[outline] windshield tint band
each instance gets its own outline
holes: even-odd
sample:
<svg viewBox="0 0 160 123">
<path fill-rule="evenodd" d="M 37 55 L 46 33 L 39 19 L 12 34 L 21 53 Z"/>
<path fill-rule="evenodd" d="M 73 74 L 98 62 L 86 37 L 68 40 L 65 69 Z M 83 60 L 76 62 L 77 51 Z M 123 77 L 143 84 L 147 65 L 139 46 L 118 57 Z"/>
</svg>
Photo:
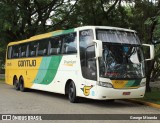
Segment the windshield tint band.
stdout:
<svg viewBox="0 0 160 123">
<path fill-rule="evenodd" d="M 135 33 L 134 32 L 130 32 L 117 30 L 111 30 L 97 29 L 96 31 L 96 35 L 97 39 L 102 41 L 103 42 L 119 43 L 128 44 L 136 44 L 140 45 L 141 44 L 139 39 Z"/>
</svg>

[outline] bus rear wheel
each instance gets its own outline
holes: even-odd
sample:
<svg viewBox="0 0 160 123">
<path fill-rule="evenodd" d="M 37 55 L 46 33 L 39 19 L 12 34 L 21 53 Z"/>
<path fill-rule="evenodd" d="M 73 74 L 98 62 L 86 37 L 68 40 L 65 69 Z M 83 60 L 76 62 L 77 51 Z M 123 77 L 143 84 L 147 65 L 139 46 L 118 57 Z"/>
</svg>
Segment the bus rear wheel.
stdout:
<svg viewBox="0 0 160 123">
<path fill-rule="evenodd" d="M 75 103 L 78 102 L 78 97 L 76 97 L 76 87 L 73 81 L 71 81 L 70 85 L 69 83 L 69 88 L 68 97 L 71 103 Z"/>
<path fill-rule="evenodd" d="M 19 83 L 17 79 L 18 78 L 14 78 L 14 80 L 13 84 L 15 89 L 18 90 L 20 89 Z"/>
<path fill-rule="evenodd" d="M 24 86 L 24 82 L 22 77 L 20 78 L 19 87 L 21 92 L 25 92 L 26 90 L 26 88 Z"/>
</svg>

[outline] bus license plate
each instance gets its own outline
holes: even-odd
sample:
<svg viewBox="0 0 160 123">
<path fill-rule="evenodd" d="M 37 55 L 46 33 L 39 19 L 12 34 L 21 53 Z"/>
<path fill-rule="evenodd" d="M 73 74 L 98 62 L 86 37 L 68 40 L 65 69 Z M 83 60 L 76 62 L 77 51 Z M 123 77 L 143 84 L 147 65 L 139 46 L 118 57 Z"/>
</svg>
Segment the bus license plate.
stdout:
<svg viewBox="0 0 160 123">
<path fill-rule="evenodd" d="M 131 92 L 123 92 L 123 95 L 130 95 Z"/>
</svg>

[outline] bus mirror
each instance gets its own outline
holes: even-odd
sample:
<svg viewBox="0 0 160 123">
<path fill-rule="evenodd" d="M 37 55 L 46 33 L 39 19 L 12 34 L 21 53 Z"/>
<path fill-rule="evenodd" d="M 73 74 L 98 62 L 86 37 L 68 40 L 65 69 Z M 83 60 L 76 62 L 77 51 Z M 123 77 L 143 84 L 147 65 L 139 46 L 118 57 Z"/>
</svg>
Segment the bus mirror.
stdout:
<svg viewBox="0 0 160 123">
<path fill-rule="evenodd" d="M 95 48 L 96 58 L 101 57 L 102 57 L 102 41 L 98 40 L 93 40 L 93 41 L 95 44 Z"/>
<path fill-rule="evenodd" d="M 155 55 L 154 50 L 154 45 L 144 44 L 141 45 L 151 48 L 150 49 L 150 58 L 145 59 L 146 61 L 151 60 L 153 60 Z"/>
</svg>

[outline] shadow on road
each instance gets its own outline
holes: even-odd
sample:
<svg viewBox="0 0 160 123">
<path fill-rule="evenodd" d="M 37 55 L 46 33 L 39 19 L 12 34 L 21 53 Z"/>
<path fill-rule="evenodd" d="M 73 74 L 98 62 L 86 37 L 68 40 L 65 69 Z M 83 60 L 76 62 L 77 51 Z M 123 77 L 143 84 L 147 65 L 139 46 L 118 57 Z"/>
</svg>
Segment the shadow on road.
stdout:
<svg viewBox="0 0 160 123">
<path fill-rule="evenodd" d="M 137 107 L 142 105 L 131 103 L 133 102 L 130 102 L 122 100 L 116 100 L 112 101 L 104 100 L 96 100 L 84 98 L 80 98 L 80 99 L 79 103 L 70 103 L 68 98 L 67 95 L 59 94 L 56 93 L 43 91 L 39 90 L 27 89 L 27 91 L 26 92 L 22 92 L 15 90 L 13 86 L 11 86 L 7 85 L 7 91 L 8 90 L 12 90 L 11 94 L 12 93 L 14 92 L 12 91 L 15 91 L 19 93 L 33 94 L 33 96 L 42 96 L 43 99 L 43 95 L 45 97 L 52 98 L 56 100 L 60 100 L 64 102 L 68 102 L 68 104 L 75 105 L 89 105 L 87 106 L 91 105 L 93 106 L 105 108 L 105 107 L 107 108 L 108 107 L 113 108 L 117 108 L 132 107 Z M 6 85 L 5 83 L 0 83 L 0 84 L 4 84 Z"/>
<path fill-rule="evenodd" d="M 101 107 L 107 108 L 108 107 L 116 108 L 131 107 L 136 107 L 141 105 L 136 105 L 133 103 L 122 100 L 112 100 L 114 101 L 110 100 L 96 100 L 84 98 L 80 98 L 80 101 L 77 103 L 69 103 L 72 104 L 77 104 L 84 105 L 82 104 L 86 105 L 89 105 Z M 67 102 L 65 101 L 69 102 L 68 96 L 67 95 L 59 94 L 51 92 L 49 92 L 38 90 L 28 89 L 30 90 L 26 90 L 28 91 L 24 93 L 32 93 L 37 95 L 38 93 L 38 95 L 47 96 L 47 97 L 56 99 L 61 100 L 65 102 Z"/>
</svg>

